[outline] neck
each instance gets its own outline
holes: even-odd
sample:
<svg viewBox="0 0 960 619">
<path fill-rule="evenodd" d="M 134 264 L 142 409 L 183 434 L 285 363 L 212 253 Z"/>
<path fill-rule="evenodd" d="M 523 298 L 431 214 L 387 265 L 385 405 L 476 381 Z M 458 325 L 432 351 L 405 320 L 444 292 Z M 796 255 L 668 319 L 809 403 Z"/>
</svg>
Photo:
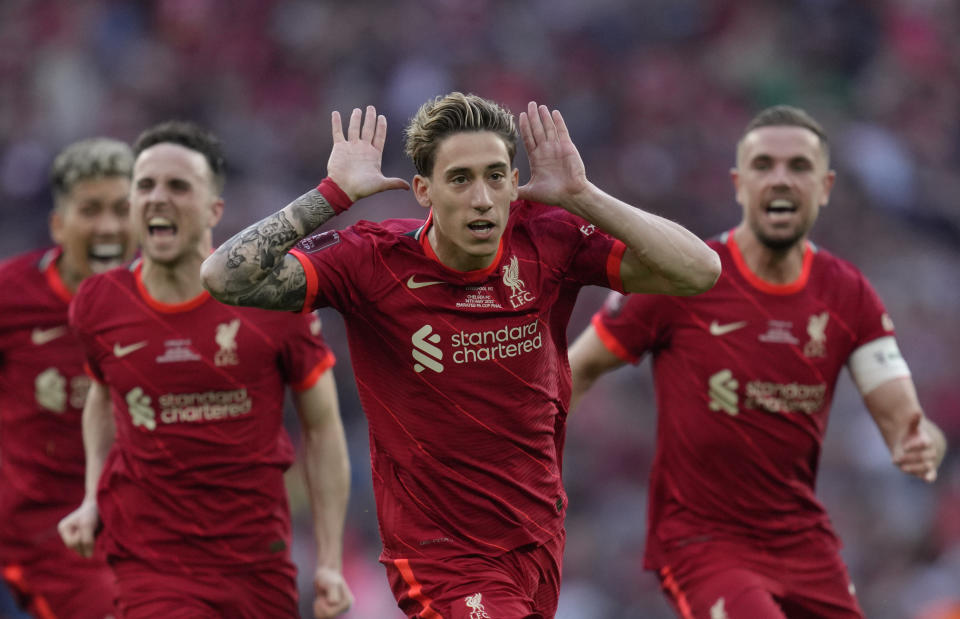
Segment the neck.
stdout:
<svg viewBox="0 0 960 619">
<path fill-rule="evenodd" d="M 461 251 L 455 246 L 449 243 L 446 248 L 440 243 L 436 225 L 431 225 L 427 232 L 427 239 L 438 261 L 447 268 L 462 272 L 466 272 L 486 269 L 492 264 L 498 253 L 486 256 L 472 256 Z"/>
<path fill-rule="evenodd" d="M 803 261 L 806 243 L 806 235 L 785 249 L 773 249 L 763 244 L 744 223 L 734 230 L 734 238 L 745 263 L 752 273 L 762 280 L 774 284 L 780 285 L 792 283 L 800 277 L 803 267 Z"/>
<path fill-rule="evenodd" d="M 175 304 L 188 302 L 204 292 L 201 275 L 201 266 L 204 259 L 210 253 L 209 248 L 204 253 L 200 247 L 197 251 L 182 257 L 174 263 L 165 264 L 152 260 L 145 255 L 142 262 L 141 277 L 144 286 L 154 300 L 167 304 Z"/>
<path fill-rule="evenodd" d="M 65 288 L 72 294 L 76 292 L 77 288 L 83 280 L 83 277 L 77 274 L 66 266 L 62 253 L 56 260 L 56 266 L 57 272 Z"/>
</svg>

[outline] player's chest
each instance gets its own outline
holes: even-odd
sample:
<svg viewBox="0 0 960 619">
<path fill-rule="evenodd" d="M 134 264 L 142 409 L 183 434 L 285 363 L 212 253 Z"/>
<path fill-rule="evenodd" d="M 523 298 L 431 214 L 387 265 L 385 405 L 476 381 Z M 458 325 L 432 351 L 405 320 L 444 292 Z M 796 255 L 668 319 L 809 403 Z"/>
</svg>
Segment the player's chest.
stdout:
<svg viewBox="0 0 960 619">
<path fill-rule="evenodd" d="M 800 370 L 804 368 L 817 373 L 838 371 L 850 353 L 854 335 L 853 327 L 842 310 L 813 295 L 745 295 L 739 290 L 722 290 L 715 294 L 691 301 L 689 314 L 679 321 L 673 337 L 681 347 L 694 347 L 704 353 L 703 358 L 734 361 L 752 366 L 758 373 L 768 369 L 791 367 Z"/>
<path fill-rule="evenodd" d="M 274 365 L 278 351 L 267 328 L 233 315 L 205 316 L 198 312 L 194 315 L 176 315 L 172 317 L 145 316 L 117 324 L 98 335 L 100 364 L 109 382 L 123 381 L 135 377 L 159 381 L 166 376 L 177 380 L 223 382 L 248 381 L 262 374 L 265 367 Z"/>
</svg>

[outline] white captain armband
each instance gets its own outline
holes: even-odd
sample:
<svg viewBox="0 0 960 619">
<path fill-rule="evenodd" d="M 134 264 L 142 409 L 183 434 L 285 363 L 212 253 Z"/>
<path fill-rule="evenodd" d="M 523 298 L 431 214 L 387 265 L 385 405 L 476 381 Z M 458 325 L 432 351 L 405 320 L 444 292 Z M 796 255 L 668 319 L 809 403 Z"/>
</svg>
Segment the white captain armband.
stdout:
<svg viewBox="0 0 960 619">
<path fill-rule="evenodd" d="M 891 335 L 878 338 L 856 349 L 851 355 L 848 361 L 848 366 L 852 377 L 861 395 L 865 396 L 871 391 L 882 384 L 892 379 L 911 376 L 910 370 L 901 354 L 895 338 Z"/>
</svg>

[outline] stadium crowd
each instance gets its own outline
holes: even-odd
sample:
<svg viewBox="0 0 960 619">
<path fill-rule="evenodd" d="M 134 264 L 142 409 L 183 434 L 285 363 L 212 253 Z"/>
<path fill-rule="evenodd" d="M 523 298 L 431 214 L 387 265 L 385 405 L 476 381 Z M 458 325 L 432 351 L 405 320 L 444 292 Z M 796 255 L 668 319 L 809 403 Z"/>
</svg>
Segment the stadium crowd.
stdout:
<svg viewBox="0 0 960 619">
<path fill-rule="evenodd" d="M 885 300 L 927 414 L 940 425 L 953 447 L 960 439 L 960 329 L 955 318 L 960 310 L 960 208 L 960 6 L 952 0 L 805 0 L 770 2 L 759 0 L 594 0 L 371 2 L 289 0 L 170 0 L 146 2 L 9 0 L 0 8 L 0 259 L 48 243 L 46 221 L 50 205 L 46 174 L 54 152 L 70 141 L 97 133 L 131 141 L 142 129 L 164 118 L 185 118 L 210 126 L 223 140 L 228 162 L 227 207 L 214 244 L 293 198 L 316 178 L 330 148 L 328 112 L 374 102 L 392 125 L 384 156 L 385 174 L 409 178 L 413 172 L 403 158 L 399 130 L 425 98 L 455 89 L 504 102 L 517 114 L 529 100 L 545 100 L 561 111 L 596 183 L 707 238 L 732 227 L 740 215 L 729 180 L 733 145 L 750 116 L 765 105 L 788 103 L 805 107 L 827 126 L 838 181 L 812 239 L 859 266 Z M 960 458 L 953 449 L 933 486 L 899 474 L 851 383 L 846 377 L 838 390 L 817 488 L 845 545 L 844 554 L 865 613 L 873 619 L 945 619 L 960 614 Z M 570 499 L 560 618 L 670 617 L 655 577 L 642 571 L 646 487 L 656 427 L 650 373 L 627 367 L 597 384 L 569 425 L 563 472 Z M 399 617 L 383 576 L 368 460 L 366 424 L 352 383 L 341 318 L 324 309 L 324 334 L 341 363 L 335 369 L 353 468 L 343 570 L 357 600 L 346 618 Z M 290 475 L 302 591 L 310 588 L 310 509 L 298 476 Z M 334 222 L 339 228 L 360 218 L 423 217 L 410 198 L 386 195 Z M 579 334 L 607 291 L 589 288 L 578 302 L 568 333 Z M 291 410 L 287 427 L 297 441 L 297 422 Z"/>
</svg>

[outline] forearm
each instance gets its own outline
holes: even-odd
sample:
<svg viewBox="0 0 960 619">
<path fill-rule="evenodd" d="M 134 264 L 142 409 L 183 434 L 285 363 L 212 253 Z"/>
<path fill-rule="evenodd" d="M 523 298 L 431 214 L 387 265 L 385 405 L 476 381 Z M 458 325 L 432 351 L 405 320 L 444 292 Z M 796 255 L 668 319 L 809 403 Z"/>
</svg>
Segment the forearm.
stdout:
<svg viewBox="0 0 960 619">
<path fill-rule="evenodd" d="M 203 283 L 214 297 L 223 302 L 233 304 L 245 304 L 240 301 L 263 285 L 269 276 L 283 269 L 285 255 L 297 242 L 334 216 L 336 212 L 329 202 L 317 189 L 313 189 L 292 202 L 279 211 L 250 226 L 223 243 L 203 264 Z"/>
<path fill-rule="evenodd" d="M 85 501 L 95 501 L 98 483 L 105 465 L 106 458 L 115 440 L 115 428 L 109 396 L 105 386 L 95 383 L 90 390 L 82 415 L 82 433 L 85 455 Z"/>
<path fill-rule="evenodd" d="M 314 520 L 314 530 L 317 548 L 317 565 L 341 570 L 342 566 L 342 544 L 345 516 L 349 497 L 350 467 L 342 428 L 337 424 L 338 428 L 308 431 L 305 435 L 305 474 Z"/>
<path fill-rule="evenodd" d="M 570 199 L 564 208 L 582 217 L 623 242 L 628 250 L 622 270 L 624 289 L 628 292 L 647 292 L 686 295 L 696 294 L 710 289 L 720 275 L 720 261 L 716 253 L 695 235 L 680 225 L 632 206 L 613 197 L 588 183 L 586 189 Z"/>
</svg>

